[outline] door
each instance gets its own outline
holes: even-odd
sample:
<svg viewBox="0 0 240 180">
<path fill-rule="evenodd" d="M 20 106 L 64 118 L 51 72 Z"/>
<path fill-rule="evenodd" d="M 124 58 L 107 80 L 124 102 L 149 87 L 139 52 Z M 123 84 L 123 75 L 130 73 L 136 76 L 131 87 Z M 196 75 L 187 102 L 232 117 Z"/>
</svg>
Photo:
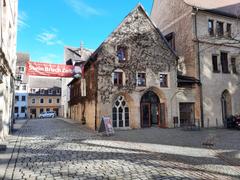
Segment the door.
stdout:
<svg viewBox="0 0 240 180">
<path fill-rule="evenodd" d="M 195 124 L 195 112 L 194 103 L 180 103 L 179 107 L 180 111 L 180 125 L 181 127 L 186 126 L 190 126 Z"/>
<path fill-rule="evenodd" d="M 142 103 L 141 106 L 141 123 L 142 127 L 150 127 L 150 118 L 151 120 L 150 115 L 151 115 L 150 108 L 150 103 Z"/>
<path fill-rule="evenodd" d="M 164 127 L 162 128 L 166 127 L 165 120 L 165 104 L 164 103 L 160 103 L 159 108 L 159 127 Z"/>
</svg>

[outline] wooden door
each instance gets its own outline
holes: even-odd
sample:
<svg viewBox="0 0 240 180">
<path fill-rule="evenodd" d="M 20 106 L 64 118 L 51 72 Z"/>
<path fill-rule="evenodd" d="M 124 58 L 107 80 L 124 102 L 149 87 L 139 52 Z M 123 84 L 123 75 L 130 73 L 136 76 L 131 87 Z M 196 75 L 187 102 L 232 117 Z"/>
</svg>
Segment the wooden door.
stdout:
<svg viewBox="0 0 240 180">
<path fill-rule="evenodd" d="M 142 103 L 141 106 L 141 126 L 144 127 L 150 127 L 151 117 L 150 119 L 151 115 L 150 103 Z"/>
</svg>

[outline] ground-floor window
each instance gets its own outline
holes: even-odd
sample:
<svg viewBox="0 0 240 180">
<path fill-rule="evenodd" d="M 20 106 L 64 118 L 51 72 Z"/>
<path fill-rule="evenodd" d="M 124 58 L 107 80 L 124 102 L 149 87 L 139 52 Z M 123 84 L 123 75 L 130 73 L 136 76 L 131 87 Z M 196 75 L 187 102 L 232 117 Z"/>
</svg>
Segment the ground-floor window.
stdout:
<svg viewBox="0 0 240 180">
<path fill-rule="evenodd" d="M 129 127 L 129 108 L 123 96 L 119 96 L 116 100 L 113 106 L 112 111 L 113 127 Z"/>
</svg>

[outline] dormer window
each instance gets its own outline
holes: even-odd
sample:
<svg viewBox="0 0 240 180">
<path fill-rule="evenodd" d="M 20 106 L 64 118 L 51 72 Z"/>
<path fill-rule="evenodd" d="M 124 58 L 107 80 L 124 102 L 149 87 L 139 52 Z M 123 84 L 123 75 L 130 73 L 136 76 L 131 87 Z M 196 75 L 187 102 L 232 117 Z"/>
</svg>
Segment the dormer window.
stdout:
<svg viewBox="0 0 240 180">
<path fill-rule="evenodd" d="M 53 90 L 51 89 L 49 89 L 48 92 L 48 94 L 53 94 Z"/>
<path fill-rule="evenodd" d="M 123 62 L 127 60 L 127 48 L 122 46 L 118 46 L 117 49 L 117 55 L 119 62 Z"/>
<path fill-rule="evenodd" d="M 44 89 L 40 89 L 40 94 L 44 94 L 45 89 L 44 91 Z"/>
</svg>

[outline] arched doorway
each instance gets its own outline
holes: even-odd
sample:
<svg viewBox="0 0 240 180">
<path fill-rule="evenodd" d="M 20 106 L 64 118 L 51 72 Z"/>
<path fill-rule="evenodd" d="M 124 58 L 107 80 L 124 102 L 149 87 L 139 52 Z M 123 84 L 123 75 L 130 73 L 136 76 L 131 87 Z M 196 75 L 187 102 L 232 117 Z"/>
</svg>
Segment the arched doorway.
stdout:
<svg viewBox="0 0 240 180">
<path fill-rule="evenodd" d="M 113 127 L 116 128 L 122 128 L 129 127 L 129 108 L 125 99 L 124 96 L 121 95 L 117 97 L 113 105 L 112 109 L 112 113 Z"/>
<path fill-rule="evenodd" d="M 232 107 L 231 96 L 228 90 L 225 90 L 222 94 L 221 98 L 222 110 L 222 118 L 224 126 L 228 125 L 227 124 L 227 118 L 232 115 Z"/>
<path fill-rule="evenodd" d="M 148 91 L 142 96 L 140 105 L 141 109 L 141 127 L 150 127 L 154 125 L 159 125 L 157 126 L 164 127 L 165 125 L 165 107 L 163 103 L 161 105 L 159 97 L 152 91 Z"/>
</svg>

